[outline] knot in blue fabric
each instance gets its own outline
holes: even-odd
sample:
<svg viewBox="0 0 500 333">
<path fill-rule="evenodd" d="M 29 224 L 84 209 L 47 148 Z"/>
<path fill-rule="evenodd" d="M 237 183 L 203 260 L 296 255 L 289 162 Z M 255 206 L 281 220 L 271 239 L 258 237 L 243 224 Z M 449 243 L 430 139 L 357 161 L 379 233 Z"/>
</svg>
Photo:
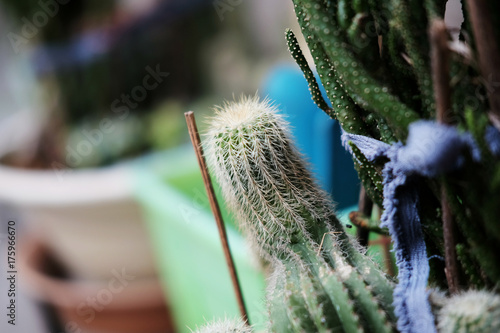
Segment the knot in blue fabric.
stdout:
<svg viewBox="0 0 500 333">
<path fill-rule="evenodd" d="M 398 328 L 401 332 L 416 333 L 431 333 L 436 331 L 426 289 L 429 272 L 427 254 L 418 210 L 419 200 L 417 185 L 418 176 L 433 177 L 458 168 L 463 165 L 465 158 L 464 154 L 467 150 L 475 161 L 480 161 L 480 151 L 469 133 L 459 133 L 455 128 L 428 121 L 421 121 L 410 124 L 406 146 L 399 142 L 389 145 L 375 139 L 343 132 L 342 141 L 345 148 L 353 154 L 348 142 L 353 142 L 368 160 L 373 161 L 382 156 L 389 160 L 383 168 L 384 186 L 384 193 L 382 222 L 381 226 L 387 227 L 393 240 L 399 281 L 394 291 L 394 301 L 395 313 L 398 318 Z M 486 132 L 486 138 L 490 144 L 490 150 L 500 152 L 500 133 L 494 128 Z"/>
<path fill-rule="evenodd" d="M 453 127 L 439 124 L 429 121 L 420 121 L 410 125 L 410 130 L 406 145 L 397 150 L 397 166 L 403 171 L 408 174 L 414 173 L 429 177 L 433 177 L 458 168 L 462 165 L 465 159 L 463 153 L 468 148 L 474 160 L 478 161 L 480 158 L 480 153 L 470 134 L 467 133 L 461 134 Z"/>
</svg>

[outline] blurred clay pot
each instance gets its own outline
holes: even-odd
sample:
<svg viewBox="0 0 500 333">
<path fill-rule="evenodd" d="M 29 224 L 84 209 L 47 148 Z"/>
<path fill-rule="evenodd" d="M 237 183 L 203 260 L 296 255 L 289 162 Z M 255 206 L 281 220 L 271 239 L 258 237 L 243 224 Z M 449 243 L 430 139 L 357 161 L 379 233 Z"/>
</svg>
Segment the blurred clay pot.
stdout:
<svg viewBox="0 0 500 333">
<path fill-rule="evenodd" d="M 54 272 L 59 271 L 57 263 L 49 250 L 38 240 L 34 238 L 22 240 L 19 251 L 20 279 L 23 288 L 32 298 L 52 306 L 58 315 L 61 325 L 65 332 L 80 333 L 156 333 L 175 332 L 174 324 L 164 297 L 164 293 L 157 278 L 142 278 L 131 275 L 125 269 L 113 271 L 108 279 L 99 281 L 69 280 L 53 276 Z"/>
<path fill-rule="evenodd" d="M 76 279 L 95 280 L 105 280 L 112 277 L 112 270 L 124 267 L 134 275 L 142 277 L 153 277 L 157 275 L 156 265 L 147 228 L 139 205 L 134 198 L 134 168 L 129 164 L 123 164 L 111 167 L 79 170 L 64 169 L 42 170 L 27 170 L 0 166 L 0 203 L 16 208 L 22 213 L 25 224 L 67 269 L 70 276 Z"/>
</svg>

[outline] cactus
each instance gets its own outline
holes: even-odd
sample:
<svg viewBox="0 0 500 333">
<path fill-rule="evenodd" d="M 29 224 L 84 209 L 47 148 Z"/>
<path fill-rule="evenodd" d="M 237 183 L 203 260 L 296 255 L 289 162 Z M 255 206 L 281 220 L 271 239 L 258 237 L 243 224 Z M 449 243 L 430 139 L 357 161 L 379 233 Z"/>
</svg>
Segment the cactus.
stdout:
<svg viewBox="0 0 500 333">
<path fill-rule="evenodd" d="M 245 323 L 245 322 L 240 319 L 223 319 L 225 320 L 220 320 L 209 323 L 197 329 L 194 333 L 252 333 L 252 328 Z"/>
<path fill-rule="evenodd" d="M 354 1 L 351 8 L 346 9 L 344 1 L 292 0 L 298 21 L 332 106 L 327 113 L 336 117 L 345 132 L 362 135 L 390 143 L 406 140 L 409 124 L 417 120 L 436 117 L 436 101 L 434 95 L 439 93 L 433 80 L 439 68 L 431 68 L 431 41 L 428 31 L 432 22 L 443 18 L 446 1 L 391 0 L 387 2 L 365 1 Z M 498 59 L 499 20 L 495 20 L 497 5 L 495 1 L 470 2 L 476 5 L 464 6 L 463 37 L 471 42 L 464 46 L 474 54 L 464 62 L 465 55 L 451 52 L 449 71 L 451 92 L 449 98 L 450 107 L 446 110 L 450 125 L 469 132 L 477 145 L 476 153 L 482 157 L 466 156 L 464 164 L 458 171 L 422 183 L 418 191 L 423 195 L 419 209 L 429 257 L 433 255 L 444 256 L 441 202 L 443 198 L 450 204 L 451 214 L 456 222 L 456 243 L 452 244 L 458 263 L 453 274 L 464 283 L 463 289 L 495 286 L 500 282 L 500 270 L 497 266 L 499 249 L 500 184 L 498 151 L 494 147 L 499 143 L 491 133 L 497 133 L 500 128 L 495 104 L 499 94 L 491 79 L 500 68 L 490 67 L 486 70 L 472 64 L 470 60 L 480 62 L 482 58 Z M 367 192 L 374 202 L 381 204 L 383 193 L 381 186 L 381 175 L 387 180 L 388 175 L 381 172 L 384 161 L 367 159 L 359 148 L 351 142 L 349 146 L 360 178 Z M 433 260 L 429 285 L 447 287 L 442 282 L 443 265 Z M 474 13 L 469 10 L 473 7 L 481 9 L 483 14 L 491 12 L 492 18 L 478 17 L 484 31 L 474 31 Z M 293 33 L 287 31 L 287 42 L 297 63 L 301 51 L 289 36 Z M 478 41 L 489 28 L 497 35 L 491 35 L 486 47 Z M 485 88 L 489 90 L 488 99 L 479 96 Z M 308 73 L 303 59 L 299 65 L 303 72 Z M 484 74 L 480 80 L 479 68 Z M 340 94 L 343 103 L 337 102 Z M 332 84 L 339 84 L 332 90 Z M 488 114 L 488 108 L 494 109 Z"/>
<path fill-rule="evenodd" d="M 438 311 L 438 328 L 440 333 L 449 333 L 472 332 L 478 333 L 495 332 L 500 332 L 500 296 L 486 291 L 470 291 L 452 297 L 446 301 L 444 306 Z"/>
<path fill-rule="evenodd" d="M 336 217 L 330 200 L 315 184 L 300 155 L 291 142 L 286 122 L 269 101 L 243 97 L 240 102 L 230 102 L 217 110 L 205 139 L 205 149 L 208 162 L 223 190 L 225 199 L 237 216 L 242 228 L 262 256 L 272 262 L 278 271 L 285 267 L 286 274 L 277 280 L 283 284 L 274 288 L 270 295 L 279 299 L 269 303 L 286 304 L 286 313 L 279 309 L 280 315 L 274 316 L 274 307 L 270 306 L 273 327 L 291 327 L 293 331 L 328 331 L 339 329 L 348 332 L 358 331 L 393 332 L 394 316 L 392 306 L 392 283 L 345 233 L 341 224 Z"/>
</svg>

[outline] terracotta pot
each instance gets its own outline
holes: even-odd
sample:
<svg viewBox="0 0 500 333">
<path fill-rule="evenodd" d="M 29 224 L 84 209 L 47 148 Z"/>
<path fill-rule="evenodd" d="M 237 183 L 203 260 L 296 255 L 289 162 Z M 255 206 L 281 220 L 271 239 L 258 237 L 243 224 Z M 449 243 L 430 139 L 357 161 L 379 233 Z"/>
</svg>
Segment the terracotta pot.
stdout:
<svg viewBox="0 0 500 333">
<path fill-rule="evenodd" d="M 169 309 L 164 298 L 164 293 L 157 278 L 144 278 L 131 276 L 125 269 L 114 270 L 107 281 L 68 280 L 51 275 L 48 271 L 54 272 L 53 268 L 58 266 L 50 252 L 39 240 L 31 238 L 22 240 L 19 251 L 20 275 L 21 283 L 30 296 L 53 307 L 58 315 L 65 333 L 89 333 L 93 332 L 106 333 L 162 333 L 175 331 Z"/>
</svg>

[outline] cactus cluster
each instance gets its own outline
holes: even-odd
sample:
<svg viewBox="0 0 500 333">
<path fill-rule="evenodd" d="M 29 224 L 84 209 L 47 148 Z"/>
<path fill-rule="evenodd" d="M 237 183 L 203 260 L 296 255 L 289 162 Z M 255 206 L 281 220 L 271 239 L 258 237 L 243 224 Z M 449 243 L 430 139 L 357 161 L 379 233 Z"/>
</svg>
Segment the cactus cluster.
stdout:
<svg viewBox="0 0 500 333">
<path fill-rule="evenodd" d="M 476 15 L 489 10 L 491 16 L 498 15 L 498 3 L 493 0 L 466 1 L 463 6 L 465 17 L 459 39 L 453 42 L 447 34 L 443 35 L 446 59 L 439 58 L 433 50 L 437 47 L 428 30 L 443 20 L 446 0 L 393 0 L 387 1 L 356 0 L 292 0 L 298 21 L 320 79 L 317 81 L 292 31 L 286 31 L 286 39 L 291 53 L 307 80 L 313 101 L 330 116 L 339 122 L 344 131 L 400 147 L 405 145 L 411 123 L 423 119 L 444 122 L 470 143 L 471 150 L 461 151 L 459 167 L 432 177 L 409 175 L 418 198 L 418 218 L 424 236 L 427 254 L 421 256 L 431 268 L 427 286 L 443 290 L 445 297 L 430 299 L 437 332 L 494 332 L 499 330 L 499 296 L 490 291 L 500 283 L 498 255 L 500 248 L 500 160 L 500 126 L 498 104 L 500 94 L 494 80 L 500 79 L 500 69 L 483 60 L 500 59 L 497 43 L 500 35 L 500 21 L 486 17 L 478 23 Z M 259 252 L 273 267 L 267 295 L 270 332 L 388 332 L 392 331 L 419 332 L 415 326 L 399 325 L 393 308 L 394 284 L 366 255 L 355 239 L 347 236 L 336 216 L 327 195 L 318 189 L 290 138 L 286 122 L 269 101 L 260 101 L 256 98 L 245 98 L 218 109 L 204 141 L 209 163 L 243 229 Z M 390 158 L 369 158 L 352 142 L 348 142 L 362 184 L 373 201 L 382 208 L 387 200 L 386 185 L 391 175 L 383 172 Z M 479 25 L 492 36 L 485 45 Z M 441 68 L 434 66 L 445 60 L 448 66 Z M 322 96 L 319 83 L 325 88 L 326 96 Z M 456 261 L 448 266 L 451 253 Z"/>
<path fill-rule="evenodd" d="M 443 236 L 442 218 L 445 214 L 443 200 L 447 203 L 450 213 L 446 212 L 447 218 L 452 218 L 456 224 L 451 252 L 456 252 L 457 266 L 452 274 L 462 290 L 493 287 L 500 282 L 497 256 L 500 227 L 498 221 L 500 214 L 498 203 L 500 195 L 498 152 L 494 153 L 499 131 L 497 103 L 499 94 L 492 81 L 498 78 L 498 61 L 489 61 L 494 65 L 484 66 L 484 59 L 498 59 L 499 21 L 494 19 L 499 5 L 494 1 L 463 2 L 464 18 L 460 39 L 452 43 L 451 38 L 444 36 L 447 59 L 437 59 L 436 63 L 449 62 L 444 70 L 445 80 L 439 82 L 440 68 L 431 66 L 436 56 L 431 53 L 433 43 L 431 27 L 443 20 L 446 1 L 391 0 L 386 2 L 356 1 L 293 0 L 297 18 L 332 108 L 324 111 L 338 120 L 345 132 L 362 135 L 389 143 L 406 140 L 410 122 L 423 119 L 445 118 L 448 124 L 470 134 L 476 142 L 480 158 L 466 154 L 464 164 L 459 170 L 431 179 L 421 180 L 419 191 L 421 200 L 419 210 L 429 256 L 446 257 L 450 252 L 446 252 Z M 383 192 L 381 181 L 384 161 L 368 161 L 357 147 L 349 143 L 360 178 L 367 192 L 374 202 L 380 205 Z M 450 287 L 444 273 L 444 263 L 433 259 L 428 285 L 445 289 Z M 286 37 L 289 48 L 310 86 L 314 84 L 311 80 L 293 32 L 287 30 Z M 320 106 L 317 89 L 312 89 L 313 100 Z M 439 83 L 449 89 L 449 96 L 443 96 Z M 445 114 L 439 117 L 439 97 Z M 344 104 L 338 102 L 340 96 Z"/>
<path fill-rule="evenodd" d="M 443 20 L 446 1 L 393 0 L 385 2 L 361 0 L 348 4 L 344 1 L 293 0 L 297 17 L 332 108 L 324 111 L 339 121 L 345 132 L 362 135 L 386 142 L 405 141 L 410 123 L 420 119 L 433 119 L 437 116 L 430 55 L 431 41 L 429 30 L 432 22 Z M 448 44 L 460 47 L 449 47 L 449 108 L 445 111 L 451 125 L 470 132 L 480 149 L 481 162 L 468 157 L 464 167 L 452 174 L 426 181 L 420 190 L 426 196 L 420 208 L 423 227 L 430 256 L 435 255 L 444 256 L 440 202 L 443 194 L 447 197 L 457 226 L 456 247 L 461 285 L 472 287 L 491 287 L 500 282 L 500 271 L 496 258 L 499 248 L 499 226 L 500 206 L 496 204 L 500 195 L 500 163 L 494 155 L 494 139 L 488 132 L 498 132 L 498 110 L 494 110 L 494 94 L 499 95 L 493 80 L 500 68 L 494 68 L 497 73 L 481 73 L 480 60 L 484 53 L 497 58 L 499 21 L 485 19 L 496 34 L 489 50 L 480 49 L 475 39 L 479 35 L 472 28 L 470 5 L 463 3 L 465 18 L 459 40 Z M 373 201 L 380 204 L 381 190 L 380 182 L 382 167 L 376 162 L 367 162 L 353 146 L 356 166 L 362 182 Z M 286 35 L 290 51 L 302 70 L 311 88 L 316 84 L 310 75 L 293 32 L 287 30 Z M 444 265 L 434 260 L 430 280 L 431 284 L 444 288 Z M 496 1 L 480 1 L 478 6 L 493 10 L 497 8 Z M 313 100 L 321 106 L 320 97 L 316 87 L 312 91 Z M 444 192 L 438 191 L 441 186 L 446 187 Z M 455 51 L 460 48 L 466 52 Z M 497 126 L 495 131 L 491 125 Z"/>
<path fill-rule="evenodd" d="M 212 121 L 204 142 L 208 162 L 223 190 L 225 199 L 237 215 L 242 228 L 262 256 L 272 264 L 273 274 L 268 293 L 271 332 L 369 332 L 393 332 L 395 320 L 392 305 L 393 283 L 346 233 L 334 212 L 332 204 L 325 193 L 315 184 L 300 155 L 291 142 L 285 121 L 268 101 L 259 101 L 256 96 L 229 103 L 219 109 Z"/>
</svg>

